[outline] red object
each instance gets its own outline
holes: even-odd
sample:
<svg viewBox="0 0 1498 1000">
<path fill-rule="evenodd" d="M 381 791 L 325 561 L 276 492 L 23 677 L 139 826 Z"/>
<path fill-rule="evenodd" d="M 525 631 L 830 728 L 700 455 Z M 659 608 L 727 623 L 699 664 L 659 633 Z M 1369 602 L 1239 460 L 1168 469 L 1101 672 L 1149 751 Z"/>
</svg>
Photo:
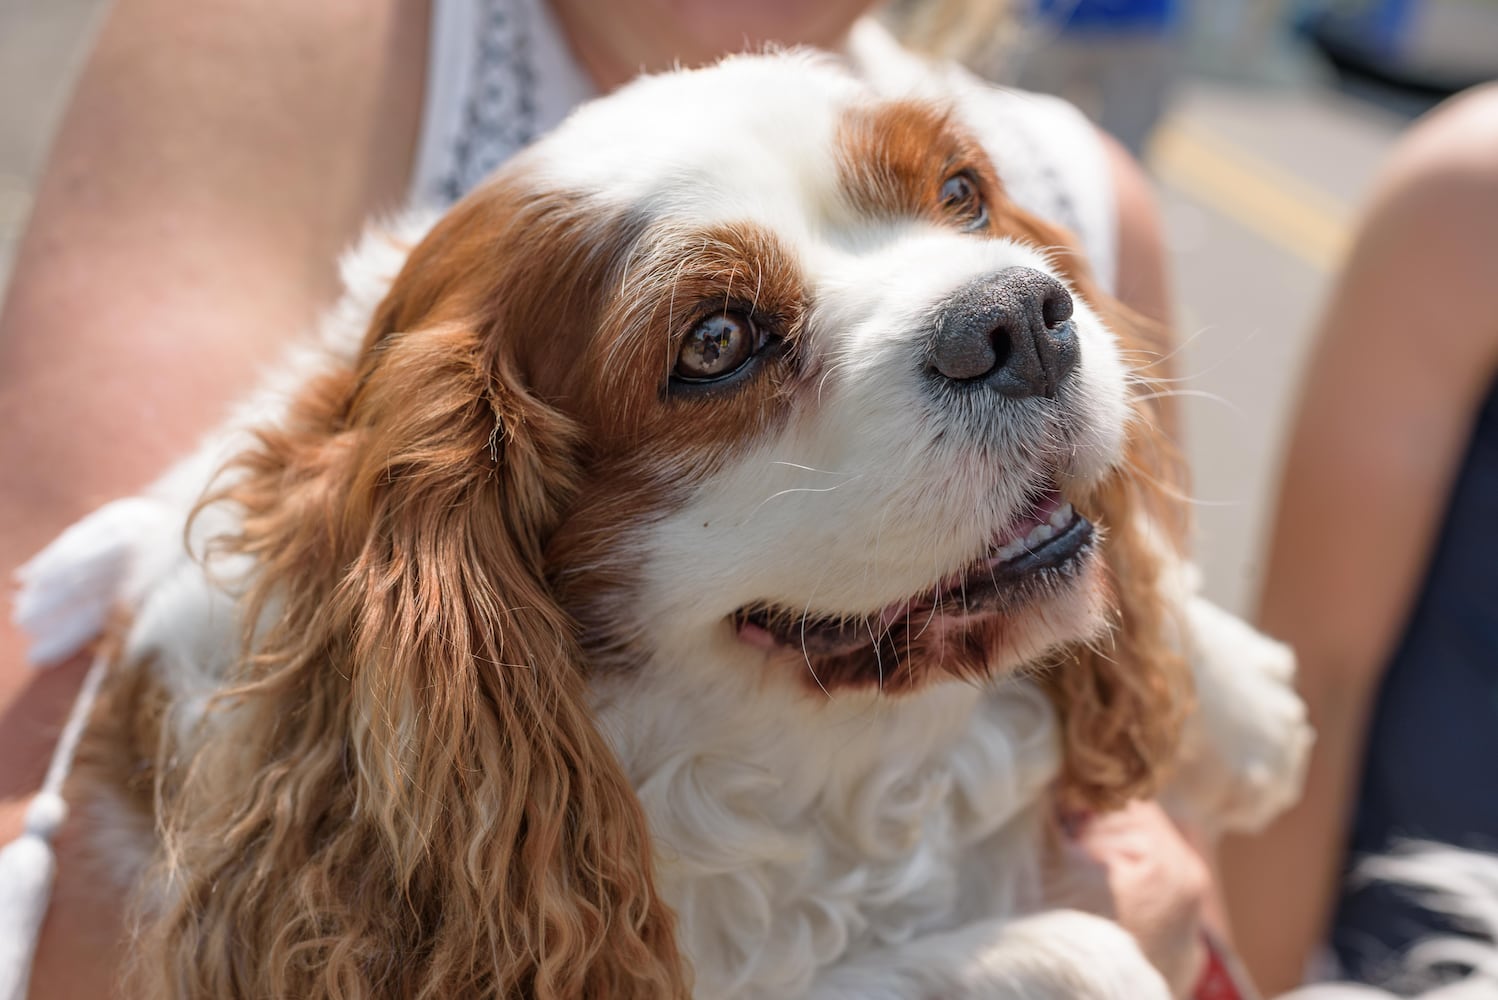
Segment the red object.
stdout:
<svg viewBox="0 0 1498 1000">
<path fill-rule="evenodd" d="M 1234 957 L 1229 953 L 1209 934 L 1203 934 L 1206 956 L 1203 969 L 1191 996 L 1192 1000 L 1257 1000 L 1258 994 L 1248 983 L 1246 976 Z"/>
</svg>

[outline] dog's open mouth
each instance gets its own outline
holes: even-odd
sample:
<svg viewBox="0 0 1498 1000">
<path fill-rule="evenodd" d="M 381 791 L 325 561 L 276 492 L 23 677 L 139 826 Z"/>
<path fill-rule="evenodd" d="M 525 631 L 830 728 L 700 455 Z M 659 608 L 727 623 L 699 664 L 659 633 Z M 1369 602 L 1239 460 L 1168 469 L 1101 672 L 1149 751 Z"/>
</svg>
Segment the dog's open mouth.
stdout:
<svg viewBox="0 0 1498 1000">
<path fill-rule="evenodd" d="M 1094 526 L 1072 508 L 1053 484 L 1047 484 L 1030 496 L 1027 511 L 971 563 L 938 582 L 936 586 L 863 615 L 831 615 L 764 602 L 740 608 L 732 617 L 740 640 L 761 648 L 791 647 L 813 656 L 838 656 L 875 644 L 897 627 L 918 635 L 961 629 L 970 623 L 1012 611 L 1041 596 L 1057 591 L 1080 572 L 1096 547 Z"/>
</svg>

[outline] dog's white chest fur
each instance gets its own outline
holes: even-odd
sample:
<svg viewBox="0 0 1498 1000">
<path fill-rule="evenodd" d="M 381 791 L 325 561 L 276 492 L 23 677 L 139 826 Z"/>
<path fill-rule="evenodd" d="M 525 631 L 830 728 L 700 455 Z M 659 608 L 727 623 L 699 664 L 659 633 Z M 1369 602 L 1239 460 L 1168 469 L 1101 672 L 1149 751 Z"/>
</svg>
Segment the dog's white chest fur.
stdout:
<svg viewBox="0 0 1498 1000">
<path fill-rule="evenodd" d="M 984 688 L 952 682 L 900 701 L 898 709 L 872 695 L 824 701 L 799 692 L 758 689 L 754 700 L 735 690 L 692 693 L 685 705 L 657 703 L 662 691 L 624 685 L 602 698 L 599 712 L 646 809 L 657 848 L 659 888 L 678 914 L 681 945 L 694 966 L 699 996 L 746 997 L 804 996 L 823 967 L 994 913 L 1021 914 L 1037 904 L 1043 789 L 1055 776 L 1059 761 L 1055 718 L 1049 702 L 1027 682 L 1013 678 Z"/>
</svg>

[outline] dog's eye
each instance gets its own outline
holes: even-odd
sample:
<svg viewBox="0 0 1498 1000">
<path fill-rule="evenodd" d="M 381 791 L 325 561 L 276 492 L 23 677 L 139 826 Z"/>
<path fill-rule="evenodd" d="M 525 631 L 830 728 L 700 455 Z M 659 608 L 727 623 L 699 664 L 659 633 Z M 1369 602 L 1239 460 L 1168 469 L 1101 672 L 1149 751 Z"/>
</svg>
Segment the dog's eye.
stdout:
<svg viewBox="0 0 1498 1000">
<path fill-rule="evenodd" d="M 757 333 L 753 321 L 744 313 L 737 311 L 724 311 L 701 320 L 687 336 L 681 348 L 673 373 L 679 379 L 690 382 L 710 381 L 732 374 L 750 360 L 756 348 Z"/>
<path fill-rule="evenodd" d="M 942 210 L 961 223 L 969 230 L 976 230 L 986 225 L 988 218 L 987 207 L 975 179 L 965 171 L 947 178 L 941 188 L 939 196 Z"/>
</svg>

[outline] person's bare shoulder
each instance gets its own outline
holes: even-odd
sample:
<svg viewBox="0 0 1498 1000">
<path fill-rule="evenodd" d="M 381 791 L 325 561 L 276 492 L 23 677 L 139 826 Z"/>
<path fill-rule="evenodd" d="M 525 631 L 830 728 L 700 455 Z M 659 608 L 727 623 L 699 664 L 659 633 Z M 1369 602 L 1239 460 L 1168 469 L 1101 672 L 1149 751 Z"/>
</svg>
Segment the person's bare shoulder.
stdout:
<svg viewBox="0 0 1498 1000">
<path fill-rule="evenodd" d="M 246 4 L 210 0 L 188 4 L 167 0 L 124 0 L 111 11 L 75 93 L 37 194 L 36 212 L 21 251 L 8 313 L 33 305 L 32 286 L 77 277 L 68 264 L 85 262 L 92 278 L 119 269 L 153 286 L 183 277 L 171 265 L 183 265 L 194 280 L 215 279 L 214 269 L 241 246 L 275 245 L 276 269 L 301 266 L 325 284 L 333 272 L 331 259 L 373 209 L 394 206 L 403 195 L 419 118 L 425 50 L 425 4 L 386 0 L 275 0 Z"/>
<path fill-rule="evenodd" d="M 197 0 L 118 0 L 105 21 L 53 148 L 0 317 L 0 467 L 9 471 L 0 498 L 0 580 L 90 506 L 137 489 L 193 444 L 286 341 L 303 329 L 334 294 L 336 258 L 371 214 L 396 207 L 404 198 L 419 125 L 429 5 L 418 0 Z M 120 931 L 118 891 L 85 875 L 64 834 L 59 880 L 33 981 L 33 996 L 106 996 Z M 30 675 L 22 665 L 23 640 L 0 615 L 0 842 L 14 834 L 28 796 L 37 787 L 77 674 Z"/>
</svg>

